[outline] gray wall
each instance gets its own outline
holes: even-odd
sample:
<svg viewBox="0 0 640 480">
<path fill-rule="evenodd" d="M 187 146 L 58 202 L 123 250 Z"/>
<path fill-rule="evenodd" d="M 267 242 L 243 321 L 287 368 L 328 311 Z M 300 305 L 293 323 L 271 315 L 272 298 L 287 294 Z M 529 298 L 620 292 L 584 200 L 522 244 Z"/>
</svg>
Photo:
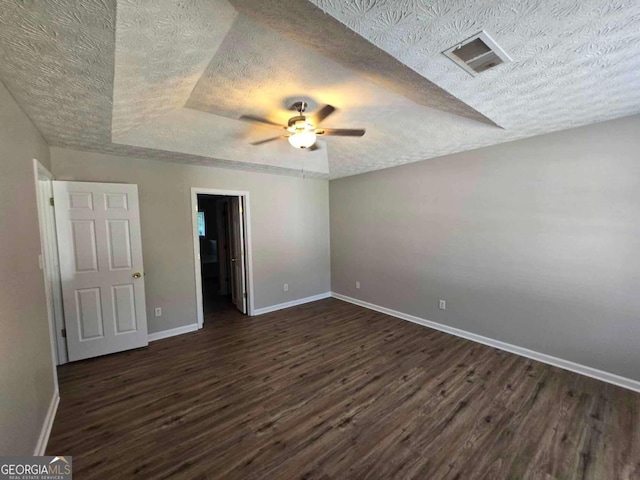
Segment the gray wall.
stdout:
<svg viewBox="0 0 640 480">
<path fill-rule="evenodd" d="M 14 101 L 4 85 L 0 82 L 0 329 L 0 455 L 30 455 L 34 452 L 54 391 L 53 371 L 43 272 L 39 269 L 38 256 L 41 252 L 38 222 L 33 163 L 35 157 L 45 166 L 49 167 L 49 153 L 47 145 L 34 126 Z"/>
<path fill-rule="evenodd" d="M 330 182 L 332 290 L 338 293 L 637 380 L 640 374 L 640 118 L 636 116 L 336 180 Z M 447 311 L 438 310 L 438 298 L 447 300 Z M 361 290 L 355 289 L 355 280 L 361 281 Z"/>
<path fill-rule="evenodd" d="M 156 332 L 191 324 L 197 321 L 191 214 L 191 187 L 250 191 L 250 200 L 255 298 L 255 309 L 329 292 L 330 286 L 328 181 L 242 171 L 189 165 L 52 148 L 51 152 L 54 175 L 60 180 L 136 183 L 139 187 L 146 296 L 149 331 Z M 163 316 L 154 318 L 152 310 L 162 306 Z M 289 292 L 282 291 L 284 283 L 289 284 Z"/>
</svg>

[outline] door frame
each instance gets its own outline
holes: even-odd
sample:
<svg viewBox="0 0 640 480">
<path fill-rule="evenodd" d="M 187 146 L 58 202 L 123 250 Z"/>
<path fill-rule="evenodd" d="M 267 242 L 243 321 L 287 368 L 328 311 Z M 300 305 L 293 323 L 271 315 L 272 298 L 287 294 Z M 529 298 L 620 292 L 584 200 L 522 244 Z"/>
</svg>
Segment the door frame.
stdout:
<svg viewBox="0 0 640 480">
<path fill-rule="evenodd" d="M 40 181 L 47 181 L 51 188 L 49 195 L 53 196 L 52 188 L 53 176 L 37 159 L 33 159 L 34 175 L 34 181 L 40 238 L 40 265 L 45 286 L 45 292 L 53 368 L 54 383 L 56 391 L 58 390 L 57 366 L 68 362 L 67 357 L 66 340 L 61 336 L 64 328 L 64 315 L 62 311 L 62 299 L 59 263 L 53 256 L 57 256 L 57 239 L 55 229 L 55 217 L 52 206 L 47 203 L 43 205 L 43 200 L 40 194 Z M 53 273 L 54 282 L 50 282 L 47 272 Z M 45 220 L 48 212 L 53 222 Z"/>
<path fill-rule="evenodd" d="M 247 298 L 248 316 L 254 316 L 254 302 L 252 249 L 250 205 L 250 193 L 246 191 L 227 190 L 195 187 L 191 187 L 192 234 L 193 240 L 194 263 L 195 271 L 196 295 L 197 320 L 198 328 L 203 328 L 204 320 L 201 267 L 200 262 L 200 244 L 198 232 L 198 202 L 197 195 L 206 195 L 231 196 L 242 197 L 244 206 L 243 210 L 244 226 L 245 258 L 245 265 L 247 280 Z"/>
</svg>

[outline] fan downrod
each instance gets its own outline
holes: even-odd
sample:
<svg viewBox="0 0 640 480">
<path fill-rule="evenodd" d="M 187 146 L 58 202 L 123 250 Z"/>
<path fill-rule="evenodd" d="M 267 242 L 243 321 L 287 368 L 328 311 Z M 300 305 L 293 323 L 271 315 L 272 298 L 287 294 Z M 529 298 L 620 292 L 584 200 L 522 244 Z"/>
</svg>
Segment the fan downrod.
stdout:
<svg viewBox="0 0 640 480">
<path fill-rule="evenodd" d="M 301 117 L 304 113 L 308 105 L 307 102 L 301 101 L 297 102 L 296 102 L 291 106 L 291 110 L 294 110 L 298 112 Z"/>
</svg>

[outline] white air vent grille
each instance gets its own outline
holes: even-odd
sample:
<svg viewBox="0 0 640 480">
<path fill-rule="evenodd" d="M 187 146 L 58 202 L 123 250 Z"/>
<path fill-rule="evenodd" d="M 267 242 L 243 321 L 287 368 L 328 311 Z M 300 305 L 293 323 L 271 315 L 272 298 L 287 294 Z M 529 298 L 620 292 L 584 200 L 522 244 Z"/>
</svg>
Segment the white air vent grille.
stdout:
<svg viewBox="0 0 640 480">
<path fill-rule="evenodd" d="M 483 31 L 444 51 L 443 54 L 473 76 L 503 63 L 509 63 L 511 59 L 493 40 L 487 33 Z"/>
</svg>

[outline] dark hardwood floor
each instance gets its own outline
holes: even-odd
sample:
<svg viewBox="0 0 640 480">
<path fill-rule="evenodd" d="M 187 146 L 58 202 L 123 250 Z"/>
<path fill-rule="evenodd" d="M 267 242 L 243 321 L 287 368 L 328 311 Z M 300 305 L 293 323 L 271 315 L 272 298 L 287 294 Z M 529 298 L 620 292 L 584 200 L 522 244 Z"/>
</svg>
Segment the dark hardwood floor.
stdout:
<svg viewBox="0 0 640 480">
<path fill-rule="evenodd" d="M 445 479 L 640 479 L 640 394 L 332 299 L 328 299 L 250 319 L 231 312 L 218 316 L 201 331 L 155 342 L 147 348 L 62 366 L 59 371 L 62 398 L 49 443 L 48 454 L 73 455 L 74 479 L 159 478 L 289 479 L 298 478 Z"/>
</svg>

